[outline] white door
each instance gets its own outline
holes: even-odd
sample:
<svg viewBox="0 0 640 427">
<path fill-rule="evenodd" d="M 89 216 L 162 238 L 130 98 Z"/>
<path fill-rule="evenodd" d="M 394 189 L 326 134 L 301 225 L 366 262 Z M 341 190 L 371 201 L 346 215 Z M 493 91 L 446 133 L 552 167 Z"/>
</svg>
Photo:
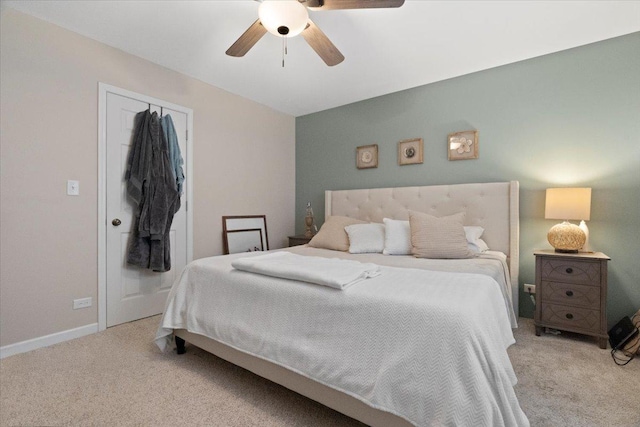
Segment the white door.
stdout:
<svg viewBox="0 0 640 427">
<path fill-rule="evenodd" d="M 132 142 L 135 114 L 150 108 L 160 114 L 161 106 L 152 104 L 130 97 L 108 92 L 106 98 L 106 178 L 106 326 L 108 327 L 161 313 L 164 309 L 165 304 L 170 287 L 187 262 L 187 209 L 186 188 L 191 184 L 186 181 L 181 198 L 181 208 L 174 216 L 170 234 L 171 269 L 167 272 L 161 273 L 126 264 L 126 258 L 128 243 L 136 212 L 135 204 L 128 199 L 124 179 L 129 150 Z M 179 141 L 182 157 L 186 159 L 188 114 L 162 106 L 162 115 L 171 114 Z M 184 169 L 187 176 L 187 164 L 185 160 Z"/>
</svg>

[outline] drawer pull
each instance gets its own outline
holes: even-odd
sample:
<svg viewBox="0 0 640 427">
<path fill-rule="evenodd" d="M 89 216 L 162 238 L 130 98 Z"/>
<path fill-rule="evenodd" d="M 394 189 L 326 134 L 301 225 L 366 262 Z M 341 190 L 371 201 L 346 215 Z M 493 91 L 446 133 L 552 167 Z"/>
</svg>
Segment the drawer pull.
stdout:
<svg viewBox="0 0 640 427">
<path fill-rule="evenodd" d="M 573 269 L 571 267 L 567 267 L 569 268 L 566 268 L 566 272 L 567 274 L 571 274 L 573 273 Z"/>
<path fill-rule="evenodd" d="M 566 314 L 566 318 L 572 320 L 574 316 L 572 315 L 574 314 L 568 313 Z"/>
<path fill-rule="evenodd" d="M 566 296 L 571 297 L 573 296 L 573 291 L 569 290 L 568 290 L 565 292 Z"/>
</svg>

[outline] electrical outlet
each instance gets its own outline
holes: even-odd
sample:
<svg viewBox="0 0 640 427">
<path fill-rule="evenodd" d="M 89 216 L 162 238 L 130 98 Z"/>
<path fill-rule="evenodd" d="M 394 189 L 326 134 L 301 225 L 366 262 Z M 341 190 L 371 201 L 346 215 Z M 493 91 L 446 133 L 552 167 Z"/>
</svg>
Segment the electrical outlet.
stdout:
<svg viewBox="0 0 640 427">
<path fill-rule="evenodd" d="M 86 297 L 88 298 L 75 299 L 73 302 L 73 310 L 78 309 L 90 307 L 92 304 L 92 297 Z"/>
<path fill-rule="evenodd" d="M 527 293 L 531 294 L 535 294 L 536 292 L 535 288 L 536 288 L 535 284 L 524 284 L 524 291 Z"/>
</svg>

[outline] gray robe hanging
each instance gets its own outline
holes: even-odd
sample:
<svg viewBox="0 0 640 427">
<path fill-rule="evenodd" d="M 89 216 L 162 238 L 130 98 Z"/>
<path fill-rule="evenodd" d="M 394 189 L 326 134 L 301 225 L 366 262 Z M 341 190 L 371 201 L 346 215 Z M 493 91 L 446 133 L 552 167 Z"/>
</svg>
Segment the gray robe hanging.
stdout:
<svg viewBox="0 0 640 427">
<path fill-rule="evenodd" d="M 170 230 L 177 203 L 179 202 L 176 180 L 168 154 L 168 144 L 163 134 L 158 115 L 147 110 L 136 115 L 136 123 L 133 142 L 129 156 L 125 178 L 127 182 L 127 192 L 138 208 L 128 246 L 127 263 L 160 272 L 169 271 L 171 267 L 170 250 Z"/>
<path fill-rule="evenodd" d="M 182 188 L 185 178 L 183 168 L 184 162 L 182 158 L 177 135 L 171 115 L 167 114 L 161 118 L 161 124 L 164 136 L 168 143 L 168 147 L 169 157 L 176 179 L 178 194 L 182 194 Z"/>
</svg>

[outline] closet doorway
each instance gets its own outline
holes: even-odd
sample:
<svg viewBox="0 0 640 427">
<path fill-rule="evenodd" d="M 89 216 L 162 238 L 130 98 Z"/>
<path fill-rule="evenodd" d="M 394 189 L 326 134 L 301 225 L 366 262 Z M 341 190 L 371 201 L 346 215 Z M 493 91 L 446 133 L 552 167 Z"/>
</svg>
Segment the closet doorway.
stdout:
<svg viewBox="0 0 640 427">
<path fill-rule="evenodd" d="M 100 83 L 99 88 L 99 259 L 99 281 L 98 294 L 99 330 L 127 322 L 162 313 L 170 288 L 186 264 L 192 260 L 192 227 L 191 196 L 192 192 L 191 159 L 192 145 L 189 137 L 192 133 L 192 110 L 158 99 Z M 161 115 L 171 114 L 177 134 L 181 153 L 184 160 L 183 170 L 186 178 L 184 183 L 180 209 L 174 216 L 170 232 L 171 270 L 161 273 L 126 264 L 127 245 L 136 214 L 136 207 L 128 198 L 124 179 L 129 151 L 132 141 L 136 114 L 149 108 Z"/>
</svg>

